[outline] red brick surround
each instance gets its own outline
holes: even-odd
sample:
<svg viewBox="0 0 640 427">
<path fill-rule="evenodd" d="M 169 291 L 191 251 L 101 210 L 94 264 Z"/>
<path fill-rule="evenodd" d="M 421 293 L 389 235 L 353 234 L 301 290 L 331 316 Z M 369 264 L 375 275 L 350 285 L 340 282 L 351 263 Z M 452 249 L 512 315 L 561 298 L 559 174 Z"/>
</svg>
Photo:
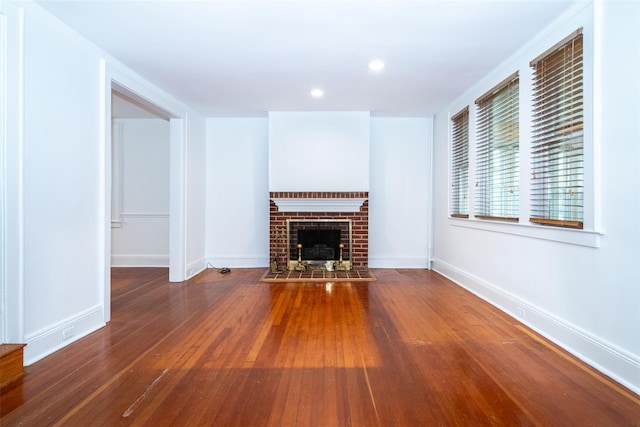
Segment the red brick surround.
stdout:
<svg viewBox="0 0 640 427">
<path fill-rule="evenodd" d="M 280 268 L 285 268 L 287 257 L 287 219 L 300 220 L 352 219 L 352 248 L 350 260 L 354 269 L 365 269 L 368 265 L 368 200 L 364 201 L 358 212 L 280 212 L 273 199 L 368 199 L 368 192 L 270 192 L 270 259 L 277 257 Z"/>
</svg>

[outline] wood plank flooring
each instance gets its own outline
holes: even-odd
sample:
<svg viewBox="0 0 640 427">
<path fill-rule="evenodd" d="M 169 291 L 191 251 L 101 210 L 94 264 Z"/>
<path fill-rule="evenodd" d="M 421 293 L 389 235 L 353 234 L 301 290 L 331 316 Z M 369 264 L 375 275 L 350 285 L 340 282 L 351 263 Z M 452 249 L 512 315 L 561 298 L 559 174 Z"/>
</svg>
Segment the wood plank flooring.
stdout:
<svg viewBox="0 0 640 427">
<path fill-rule="evenodd" d="M 1 394 L 1 426 L 109 426 L 126 425 L 173 426 L 528 426 L 619 426 L 640 425 L 640 397 L 552 345 L 516 321 L 436 273 L 424 270 L 373 270 L 378 281 L 353 283 L 260 283 L 264 269 L 235 269 L 225 276 L 211 269 L 184 283 L 169 283 L 167 269 L 113 269 L 112 320 L 106 327 L 28 367 L 22 382 Z"/>
</svg>

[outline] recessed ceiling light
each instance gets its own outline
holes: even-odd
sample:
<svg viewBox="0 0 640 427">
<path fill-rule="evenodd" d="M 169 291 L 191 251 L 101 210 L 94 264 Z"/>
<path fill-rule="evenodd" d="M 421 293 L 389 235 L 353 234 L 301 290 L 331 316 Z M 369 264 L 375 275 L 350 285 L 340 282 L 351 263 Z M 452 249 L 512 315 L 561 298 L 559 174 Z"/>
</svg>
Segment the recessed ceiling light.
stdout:
<svg viewBox="0 0 640 427">
<path fill-rule="evenodd" d="M 310 92 L 312 97 L 319 98 L 321 98 L 324 94 L 323 90 L 322 90 L 318 88 L 314 89 Z"/>
<path fill-rule="evenodd" d="M 385 66 L 384 62 L 382 60 L 378 59 L 371 61 L 368 66 L 370 70 L 374 71 L 378 71 L 382 70 Z"/>
</svg>

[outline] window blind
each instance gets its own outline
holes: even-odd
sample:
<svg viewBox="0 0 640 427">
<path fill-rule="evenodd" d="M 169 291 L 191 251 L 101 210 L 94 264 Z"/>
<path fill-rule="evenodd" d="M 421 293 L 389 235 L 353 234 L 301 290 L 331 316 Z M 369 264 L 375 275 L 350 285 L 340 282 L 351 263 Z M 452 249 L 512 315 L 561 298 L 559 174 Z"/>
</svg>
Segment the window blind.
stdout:
<svg viewBox="0 0 640 427">
<path fill-rule="evenodd" d="M 469 153 L 469 107 L 464 109 L 452 117 L 451 176 L 450 212 L 452 217 L 468 218 L 469 209 L 468 204 L 468 196 L 469 192 L 468 181 Z"/>
<path fill-rule="evenodd" d="M 583 39 L 581 29 L 531 63 L 534 72 L 533 103 L 532 168 L 531 217 L 529 222 L 547 225 L 577 228 L 583 228 L 583 208 L 584 204 L 583 181 L 584 156 L 583 143 Z"/>
<path fill-rule="evenodd" d="M 475 214 L 476 218 L 499 220 L 518 221 L 519 213 L 519 74 L 515 73 L 476 101 L 478 117 L 477 127 L 476 166 L 476 193 Z"/>
</svg>

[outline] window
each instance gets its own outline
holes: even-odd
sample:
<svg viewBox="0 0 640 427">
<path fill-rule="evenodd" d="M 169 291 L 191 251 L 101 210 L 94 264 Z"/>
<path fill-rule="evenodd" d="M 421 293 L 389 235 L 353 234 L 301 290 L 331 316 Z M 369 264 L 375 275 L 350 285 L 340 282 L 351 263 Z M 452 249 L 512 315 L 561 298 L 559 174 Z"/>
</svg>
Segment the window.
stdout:
<svg viewBox="0 0 640 427">
<path fill-rule="evenodd" d="M 464 218 L 468 218 L 469 208 L 468 193 L 469 195 L 468 182 L 469 154 L 469 107 L 464 109 L 452 117 L 452 137 L 451 160 L 451 202 L 450 211 L 452 217 Z"/>
<path fill-rule="evenodd" d="M 586 100 L 590 99 L 591 75 L 589 68 L 591 60 L 582 29 L 578 29 L 550 48 L 546 47 L 539 56 L 531 61 L 529 70 L 520 69 L 475 100 L 476 108 L 466 107 L 450 117 L 450 200 L 449 213 L 452 218 L 473 218 L 479 221 L 453 221 L 452 225 L 534 237 L 543 236 L 548 239 L 596 247 L 599 243 L 599 233 L 587 230 L 584 234 L 571 232 L 591 227 L 593 223 L 593 197 L 591 184 L 594 174 L 590 166 L 593 159 L 591 136 L 587 126 L 591 112 Z M 530 102 L 520 103 L 519 95 L 523 92 L 531 93 Z M 546 227 L 520 227 L 523 221 Z M 520 173 L 523 160 L 527 162 L 526 173 Z M 532 79 L 519 80 L 523 72 Z M 469 124 L 476 124 L 475 129 L 469 129 Z M 523 122 L 523 118 L 530 118 L 530 123 Z"/>
<path fill-rule="evenodd" d="M 583 142 L 583 41 L 581 29 L 530 63 L 534 73 L 533 102 L 533 130 L 531 155 L 532 167 L 531 222 L 540 224 L 583 229 L 583 165 L 584 161 Z"/>
<path fill-rule="evenodd" d="M 476 101 L 477 108 L 476 179 L 476 191 L 475 214 L 476 218 L 499 220 L 518 221 L 519 203 L 519 78 L 517 72 Z"/>
</svg>

